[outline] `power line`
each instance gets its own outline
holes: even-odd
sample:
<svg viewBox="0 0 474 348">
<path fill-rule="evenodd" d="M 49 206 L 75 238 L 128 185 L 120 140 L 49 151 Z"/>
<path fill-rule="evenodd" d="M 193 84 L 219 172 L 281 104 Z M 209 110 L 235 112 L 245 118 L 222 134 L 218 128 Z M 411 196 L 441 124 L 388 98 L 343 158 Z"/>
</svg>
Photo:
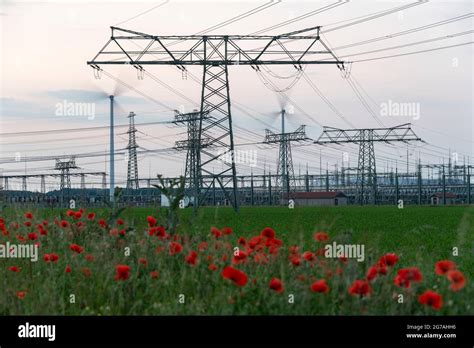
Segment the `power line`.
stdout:
<svg viewBox="0 0 474 348">
<path fill-rule="evenodd" d="M 169 0 L 167 0 L 146 10 L 128 19 L 118 23 L 113 26 L 118 26 L 122 24 L 126 23 L 141 16 L 146 14 L 152 11 L 169 3 Z"/>
</svg>

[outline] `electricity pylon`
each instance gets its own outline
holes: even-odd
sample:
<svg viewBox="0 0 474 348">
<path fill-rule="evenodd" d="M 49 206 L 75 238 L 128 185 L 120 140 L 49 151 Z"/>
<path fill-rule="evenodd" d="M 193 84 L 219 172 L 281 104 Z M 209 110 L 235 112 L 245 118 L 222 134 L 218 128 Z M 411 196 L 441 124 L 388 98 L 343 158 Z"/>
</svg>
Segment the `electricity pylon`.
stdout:
<svg viewBox="0 0 474 348">
<path fill-rule="evenodd" d="M 211 116 L 207 119 L 199 118 L 198 137 L 195 167 L 200 178 L 194 182 L 196 206 L 206 199 L 211 187 L 217 183 L 233 206 L 238 211 L 237 184 L 230 98 L 229 89 L 228 66 L 250 65 L 254 70 L 259 71 L 259 65 L 293 65 L 297 70 L 302 70 L 302 65 L 311 64 L 335 64 L 343 71 L 343 64 L 320 38 L 320 27 L 317 26 L 274 36 L 264 35 L 152 35 L 111 26 L 111 38 L 88 64 L 95 68 L 96 76 L 100 76 L 101 65 L 121 64 L 130 65 L 137 69 L 140 79 L 143 75 L 145 65 L 174 65 L 185 74 L 187 65 L 198 65 L 203 66 L 200 112 L 202 116 L 206 111 Z M 224 162 L 221 171 L 214 173 L 214 168 L 221 167 L 222 157 L 231 159 L 230 163 Z M 206 146 L 202 146 L 201 139 L 209 139 Z M 316 59 L 314 55 L 325 55 L 325 59 Z M 204 176 L 212 179 L 203 181 Z M 154 59 L 147 59 L 151 54 Z M 216 146 L 222 150 L 216 151 Z M 231 186 L 231 191 L 225 188 Z M 321 46 L 318 51 L 317 46 Z"/>
<path fill-rule="evenodd" d="M 198 152 L 199 148 L 205 148 L 208 144 L 210 140 L 209 138 L 203 138 L 199 139 L 199 124 L 201 117 L 201 112 L 195 109 L 193 112 L 187 113 L 180 113 L 179 111 L 175 111 L 174 123 L 178 125 L 185 124 L 187 125 L 187 140 L 180 140 L 175 142 L 175 148 L 179 150 L 187 150 L 185 169 L 185 187 L 191 189 L 197 186 L 202 187 L 202 183 L 198 180 L 202 180 L 202 176 L 197 165 Z M 210 113 L 206 112 L 202 117 L 203 119 L 207 119 Z M 193 206 L 197 206 L 194 203 L 197 198 L 192 197 Z"/>
<path fill-rule="evenodd" d="M 357 129 L 341 129 L 329 127 L 324 127 L 323 132 L 314 143 L 323 145 L 328 144 L 354 143 L 359 144 L 359 150 L 356 185 L 357 189 L 357 201 L 361 204 L 366 204 L 370 202 L 373 204 L 377 203 L 376 163 L 375 159 L 374 142 L 383 142 L 387 143 L 396 142 L 423 141 L 412 131 L 410 122 L 409 123 L 387 128 Z"/>
<path fill-rule="evenodd" d="M 126 149 L 128 150 L 128 157 L 127 180 L 127 188 L 135 189 L 139 189 L 138 170 L 137 154 L 136 150 L 138 146 L 136 142 L 136 131 L 134 117 L 137 115 L 133 112 L 130 112 L 128 116 L 129 120 L 129 128 L 127 132 L 128 133 L 129 141 Z"/>
<path fill-rule="evenodd" d="M 277 166 L 277 187 L 281 187 L 282 192 L 286 191 L 289 196 L 290 191 L 295 191 L 294 172 L 291 149 L 291 142 L 296 141 L 302 141 L 308 139 L 305 132 L 305 125 L 301 126 L 293 132 L 285 133 L 285 116 L 286 112 L 284 108 L 281 112 L 281 134 L 276 134 L 266 128 L 265 133 L 265 143 L 270 144 L 275 143 L 279 143 L 279 154 Z"/>
<path fill-rule="evenodd" d="M 61 159 L 56 159 L 56 162 L 55 169 L 60 171 L 60 190 L 62 190 L 66 188 L 69 189 L 71 188 L 70 173 L 70 169 L 75 169 L 79 168 L 76 165 L 75 160 L 75 156 L 71 156 L 69 160 L 63 161 L 59 160 Z"/>
</svg>

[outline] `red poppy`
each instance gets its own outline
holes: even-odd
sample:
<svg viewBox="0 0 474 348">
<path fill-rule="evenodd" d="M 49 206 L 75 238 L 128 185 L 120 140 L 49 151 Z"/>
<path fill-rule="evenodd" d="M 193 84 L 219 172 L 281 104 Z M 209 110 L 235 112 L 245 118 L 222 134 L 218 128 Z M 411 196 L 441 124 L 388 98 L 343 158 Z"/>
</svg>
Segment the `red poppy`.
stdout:
<svg viewBox="0 0 474 348">
<path fill-rule="evenodd" d="M 298 254 L 299 252 L 299 247 L 297 246 L 290 246 L 289 249 L 289 253 L 292 254 Z"/>
<path fill-rule="evenodd" d="M 76 213 L 72 210 L 68 210 L 66 213 L 67 216 L 70 217 L 74 215 Z"/>
<path fill-rule="evenodd" d="M 218 268 L 214 263 L 210 263 L 212 264 L 209 264 L 208 269 L 212 271 L 216 271 Z"/>
<path fill-rule="evenodd" d="M 316 259 L 315 255 L 311 252 L 307 251 L 305 252 L 304 252 L 302 256 L 306 261 L 311 262 L 315 260 Z"/>
<path fill-rule="evenodd" d="M 458 291 L 464 288 L 465 286 L 465 278 L 462 272 L 458 270 L 452 270 L 448 271 L 447 276 L 448 280 L 451 282 L 450 289 L 454 291 Z"/>
<path fill-rule="evenodd" d="M 117 225 L 123 225 L 124 223 L 125 222 L 121 219 L 118 219 L 117 221 Z"/>
<path fill-rule="evenodd" d="M 82 253 L 84 249 L 83 247 L 76 244 L 71 244 L 70 246 L 70 250 L 71 250 L 77 253 Z"/>
<path fill-rule="evenodd" d="M 149 235 L 151 236 L 155 236 L 154 235 L 160 238 L 164 238 L 167 237 L 166 229 L 163 226 L 159 225 L 160 226 L 151 227 L 149 231 Z"/>
<path fill-rule="evenodd" d="M 68 221 L 64 220 L 63 219 L 60 223 L 60 226 L 63 228 L 67 228 L 69 225 Z"/>
<path fill-rule="evenodd" d="M 95 213 L 92 212 L 87 215 L 87 219 L 90 221 L 93 221 L 95 218 Z"/>
<path fill-rule="evenodd" d="M 379 262 L 381 265 L 392 266 L 393 266 L 398 262 L 399 258 L 395 253 L 388 253 L 386 254 L 380 258 Z"/>
<path fill-rule="evenodd" d="M 236 253 L 235 252 L 232 261 L 232 263 L 235 264 L 244 263 L 247 257 L 247 255 L 244 251 L 240 250 Z"/>
<path fill-rule="evenodd" d="M 159 272 L 157 271 L 152 271 L 151 270 L 150 275 L 152 279 L 157 279 L 159 275 Z"/>
<path fill-rule="evenodd" d="M 67 273 L 71 273 L 72 270 L 70 265 L 67 265 L 65 269 L 66 274 Z"/>
<path fill-rule="evenodd" d="M 28 239 L 31 240 L 36 240 L 38 239 L 38 235 L 35 233 L 29 233 L 28 235 Z"/>
<path fill-rule="evenodd" d="M 314 282 L 311 286 L 311 291 L 319 293 L 328 293 L 329 291 L 329 287 L 324 279 L 322 279 Z"/>
<path fill-rule="evenodd" d="M 104 219 L 100 219 L 98 222 L 99 226 L 103 228 L 106 228 L 107 226 L 107 224 L 105 220 Z"/>
<path fill-rule="evenodd" d="M 367 272 L 366 277 L 366 279 L 369 281 L 371 281 L 375 279 L 378 274 L 378 271 L 376 266 L 372 266 L 372 268 L 371 266 Z"/>
<path fill-rule="evenodd" d="M 25 215 L 25 218 L 29 219 L 33 219 L 33 214 L 30 212 L 25 212 L 24 217 Z"/>
<path fill-rule="evenodd" d="M 440 260 L 442 261 L 438 261 L 435 265 L 435 273 L 438 275 L 444 275 L 448 273 L 448 271 L 456 269 L 456 263 L 450 260 Z"/>
<path fill-rule="evenodd" d="M 421 295 L 420 295 L 418 299 L 420 304 L 430 306 L 435 309 L 438 310 L 442 307 L 443 303 L 442 296 L 434 291 L 428 290 Z"/>
<path fill-rule="evenodd" d="M 22 299 L 24 299 L 26 295 L 26 291 L 18 291 L 16 294 L 17 298 Z"/>
<path fill-rule="evenodd" d="M 45 230 L 42 224 L 40 224 L 37 226 L 40 233 L 40 235 L 45 235 L 49 234 L 47 232 L 47 230 Z"/>
<path fill-rule="evenodd" d="M 369 295 L 372 291 L 372 289 L 368 281 L 364 280 L 355 280 L 349 289 L 349 293 L 352 295 L 356 295 L 365 296 Z"/>
<path fill-rule="evenodd" d="M 262 236 L 272 239 L 275 238 L 275 232 L 272 228 L 268 227 L 267 227 L 262 230 L 261 235 Z"/>
<path fill-rule="evenodd" d="M 94 260 L 94 256 L 91 254 L 87 254 L 85 257 L 87 261 L 93 262 L 92 261 Z"/>
<path fill-rule="evenodd" d="M 246 239 L 244 237 L 240 237 L 238 241 L 238 244 L 242 245 L 246 245 L 247 243 Z"/>
<path fill-rule="evenodd" d="M 230 266 L 226 266 L 223 271 L 222 275 L 225 279 L 229 279 L 233 281 L 235 285 L 240 286 L 245 286 L 247 283 L 248 279 L 247 275 L 243 272 Z"/>
<path fill-rule="evenodd" d="M 9 270 L 16 273 L 18 273 L 22 270 L 18 267 L 16 266 L 11 266 L 10 265 Z"/>
<path fill-rule="evenodd" d="M 80 211 L 76 212 L 74 214 L 74 219 L 78 220 L 79 219 L 82 217 L 82 212 Z"/>
<path fill-rule="evenodd" d="M 181 252 L 183 248 L 181 244 L 177 242 L 171 242 L 169 246 L 169 254 L 172 256 L 176 254 L 181 253 Z"/>
<path fill-rule="evenodd" d="M 26 227 L 31 227 L 32 226 L 32 222 L 30 221 L 25 221 L 24 224 Z"/>
<path fill-rule="evenodd" d="M 211 233 L 216 239 L 221 237 L 222 236 L 222 232 L 217 228 L 215 227 L 211 227 Z"/>
<path fill-rule="evenodd" d="M 196 251 L 191 251 L 186 257 L 185 259 L 186 263 L 187 263 L 194 266 L 195 265 L 197 264 L 197 259 L 198 255 Z"/>
<path fill-rule="evenodd" d="M 149 227 L 152 227 L 156 225 L 157 221 L 153 216 L 149 216 L 148 215 L 147 220 Z"/>
<path fill-rule="evenodd" d="M 301 260 L 299 256 L 296 255 L 291 257 L 290 258 L 291 263 L 295 266 L 299 266 L 301 264 Z"/>
<path fill-rule="evenodd" d="M 93 274 L 92 273 L 90 269 L 86 267 L 85 268 L 81 268 L 83 269 L 81 270 L 84 276 L 89 277 Z"/>
<path fill-rule="evenodd" d="M 400 269 L 397 274 L 397 275 L 394 280 L 394 284 L 400 287 L 403 287 L 408 288 L 411 286 L 411 282 L 420 282 L 422 279 L 422 275 L 418 268 L 416 267 L 410 267 L 412 268 L 408 268 Z"/>
<path fill-rule="evenodd" d="M 204 241 L 204 242 L 199 243 L 198 247 L 198 251 L 202 252 L 206 250 L 207 250 L 208 246 L 208 243 Z"/>
<path fill-rule="evenodd" d="M 268 263 L 268 258 L 266 254 L 264 253 L 256 253 L 254 257 L 254 259 L 255 263 L 260 264 L 264 264 Z"/>
<path fill-rule="evenodd" d="M 59 256 L 56 254 L 54 253 L 50 253 L 52 254 L 45 254 L 44 256 L 44 260 L 47 262 L 57 262 L 59 260 Z"/>
<path fill-rule="evenodd" d="M 319 242 L 329 241 L 329 235 L 325 232 L 316 232 L 314 236 L 314 239 Z"/>
<path fill-rule="evenodd" d="M 116 281 L 121 280 L 126 280 L 129 278 L 130 274 L 129 275 L 130 269 L 130 267 L 126 265 L 117 265 L 116 268 L 116 274 L 115 279 Z"/>
<path fill-rule="evenodd" d="M 223 227 L 225 228 L 221 228 L 223 229 L 221 230 L 224 235 L 228 235 L 233 234 L 233 229 L 230 227 Z"/>
<path fill-rule="evenodd" d="M 281 280 L 277 278 L 272 278 L 270 282 L 269 287 L 270 289 L 275 291 L 278 293 L 280 293 L 284 291 L 284 289 L 283 284 Z"/>
<path fill-rule="evenodd" d="M 138 263 L 144 265 L 142 266 L 147 267 L 148 263 L 147 259 L 145 258 L 140 258 L 138 261 Z"/>
</svg>

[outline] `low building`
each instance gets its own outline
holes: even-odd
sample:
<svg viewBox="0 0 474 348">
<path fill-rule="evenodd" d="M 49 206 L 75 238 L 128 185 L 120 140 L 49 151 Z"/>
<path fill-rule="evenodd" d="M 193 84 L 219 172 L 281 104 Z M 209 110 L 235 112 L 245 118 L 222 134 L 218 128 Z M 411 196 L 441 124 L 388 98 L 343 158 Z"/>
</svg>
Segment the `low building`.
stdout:
<svg viewBox="0 0 474 348">
<path fill-rule="evenodd" d="M 443 205 L 443 192 L 439 192 L 435 193 L 430 196 L 432 205 Z M 446 205 L 450 205 L 458 203 L 457 202 L 457 197 L 454 193 L 448 192 L 445 193 L 446 201 Z"/>
<path fill-rule="evenodd" d="M 326 191 L 322 192 L 295 192 L 290 194 L 290 199 L 293 199 L 296 206 L 330 206 L 347 205 L 347 197 L 344 193 L 340 192 L 332 191 Z"/>
</svg>

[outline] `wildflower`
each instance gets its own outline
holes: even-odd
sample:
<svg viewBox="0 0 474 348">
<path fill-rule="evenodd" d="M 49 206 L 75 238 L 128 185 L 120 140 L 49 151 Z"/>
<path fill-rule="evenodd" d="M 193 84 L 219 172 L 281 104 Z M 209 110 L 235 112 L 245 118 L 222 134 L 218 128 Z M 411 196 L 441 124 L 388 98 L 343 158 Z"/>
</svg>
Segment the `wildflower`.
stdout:
<svg viewBox="0 0 474 348">
<path fill-rule="evenodd" d="M 388 253 L 386 254 L 380 258 L 379 263 L 380 265 L 393 266 L 398 262 L 399 258 L 395 253 Z"/>
<path fill-rule="evenodd" d="M 70 250 L 71 250 L 77 253 L 82 253 L 84 249 L 83 247 L 76 244 L 71 244 L 70 246 Z"/>
<path fill-rule="evenodd" d="M 222 273 L 222 276 L 226 279 L 232 280 L 236 286 L 245 286 L 247 283 L 248 279 L 247 275 L 243 272 L 230 266 L 226 266 L 228 267 L 225 267 Z"/>
<path fill-rule="evenodd" d="M 430 306 L 435 309 L 438 310 L 442 307 L 443 303 L 442 296 L 434 291 L 428 290 L 421 295 L 420 295 L 418 299 L 420 304 Z"/>
<path fill-rule="evenodd" d="M 185 259 L 186 263 L 187 263 L 194 266 L 195 265 L 197 264 L 197 259 L 198 255 L 196 251 L 191 251 L 186 257 Z"/>
<path fill-rule="evenodd" d="M 329 239 L 329 235 L 325 232 L 316 232 L 314 236 L 314 239 L 319 242 L 328 241 Z"/>
<path fill-rule="evenodd" d="M 269 287 L 270 289 L 275 291 L 278 293 L 280 293 L 284 291 L 284 289 L 283 284 L 281 280 L 277 278 L 272 278 L 270 282 Z"/>
<path fill-rule="evenodd" d="M 262 230 L 261 235 L 262 236 L 272 239 L 275 238 L 275 232 L 272 228 L 268 227 L 267 227 Z"/>
<path fill-rule="evenodd" d="M 456 269 L 456 265 L 455 262 L 448 260 L 440 260 L 442 261 L 438 261 L 435 265 L 435 273 L 438 275 L 445 275 L 451 270 L 452 270 Z"/>
<path fill-rule="evenodd" d="M 152 217 L 154 216 L 149 216 L 148 215 L 147 220 L 149 227 L 151 227 L 155 226 L 157 222 L 156 218 Z"/>
<path fill-rule="evenodd" d="M 129 278 L 130 274 L 129 275 L 130 269 L 130 267 L 126 265 L 117 265 L 116 268 L 116 273 L 115 280 L 117 281 L 122 280 L 126 280 Z"/>
<path fill-rule="evenodd" d="M 447 276 L 447 277 L 450 282 L 451 282 L 450 289 L 453 291 L 458 291 L 464 288 L 465 284 L 465 278 L 463 274 L 463 273 L 458 270 L 452 270 L 448 271 Z"/>
<path fill-rule="evenodd" d="M 176 254 L 181 253 L 182 249 L 183 249 L 181 244 L 177 242 L 171 242 L 169 246 L 169 254 L 172 256 Z"/>
<path fill-rule="evenodd" d="M 355 280 L 349 289 L 349 293 L 352 295 L 356 295 L 365 296 L 369 295 L 371 293 L 372 289 L 368 281 L 364 280 Z"/>
<path fill-rule="evenodd" d="M 311 286 L 311 291 L 319 293 L 328 293 L 329 291 L 329 287 L 324 279 L 322 279 L 314 282 Z"/>
<path fill-rule="evenodd" d="M 22 299 L 24 299 L 26 295 L 26 291 L 18 291 L 16 294 L 17 298 Z"/>
<path fill-rule="evenodd" d="M 400 287 L 403 287 L 408 288 L 411 286 L 411 282 L 420 282 L 422 279 L 422 275 L 418 268 L 416 267 L 410 267 L 412 268 L 408 268 L 400 269 L 397 274 L 397 275 L 394 280 L 394 284 Z"/>
</svg>

